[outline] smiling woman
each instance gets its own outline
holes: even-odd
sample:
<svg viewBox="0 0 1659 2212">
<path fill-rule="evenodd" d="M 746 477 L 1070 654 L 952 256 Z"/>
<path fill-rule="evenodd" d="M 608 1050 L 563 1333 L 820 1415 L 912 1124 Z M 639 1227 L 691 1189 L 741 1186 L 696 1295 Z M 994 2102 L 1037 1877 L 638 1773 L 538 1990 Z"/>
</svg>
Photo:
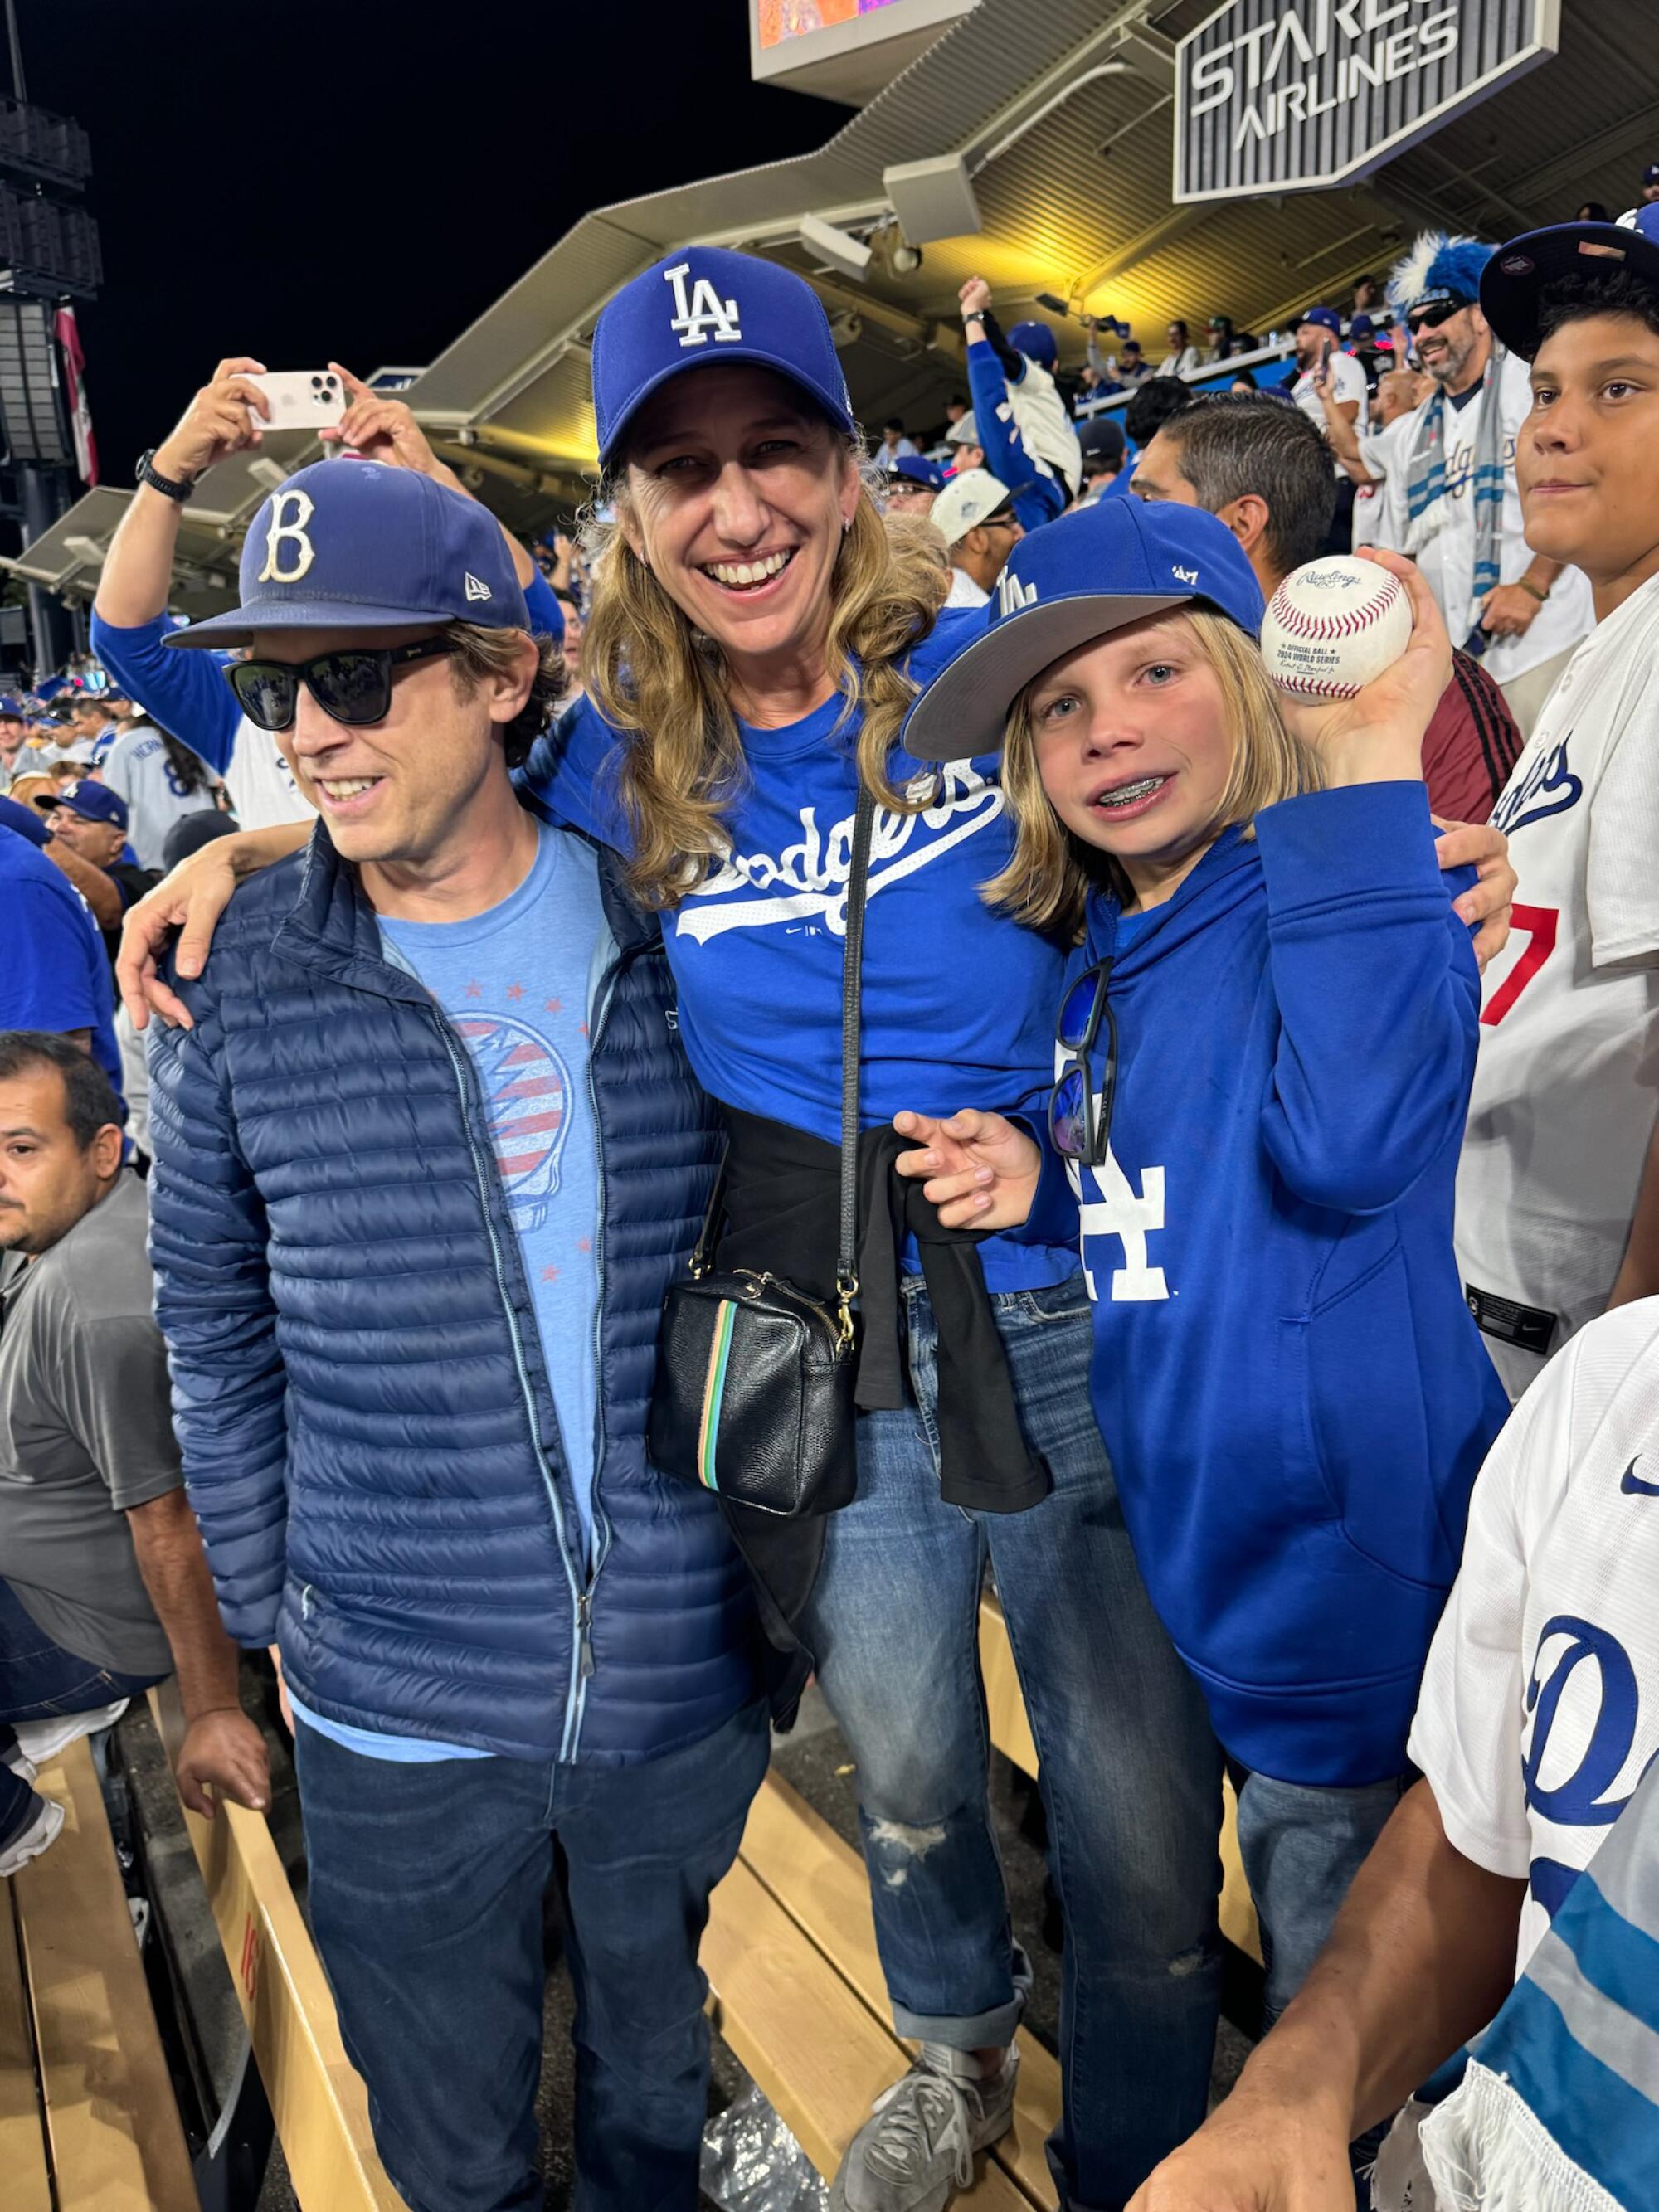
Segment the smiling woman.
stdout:
<svg viewBox="0 0 1659 2212">
<path fill-rule="evenodd" d="M 898 2033 L 921 2043 L 921 2059 L 848 2147 L 832 2202 L 863 2209 L 945 2204 L 964 2159 L 1011 2124 L 1023 1984 L 991 1826 L 975 1621 L 988 1559 L 1009 1622 L 1042 1762 L 1065 1917 L 1066 2118 L 1050 2148 L 1072 2202 L 1119 2204 L 1204 2108 L 1218 1995 L 1210 1805 L 1220 1780 L 1200 1699 L 1152 1613 L 1123 1531 L 1104 1448 L 1086 1409 L 1089 1312 L 1074 1244 L 1042 1235 L 962 1238 L 892 1175 L 897 1109 L 949 1111 L 977 1093 L 1012 1111 L 1048 1086 L 1063 945 L 989 906 L 981 892 L 1012 855 L 997 764 L 964 738 L 939 769 L 924 769 L 897 742 L 908 703 L 983 624 L 979 610 L 939 615 L 938 577 L 895 554 L 871 497 L 827 319 L 806 284 L 774 264 L 696 247 L 636 277 L 600 316 L 592 365 L 605 491 L 617 520 L 603 533 L 584 660 L 590 692 L 532 756 L 531 783 L 546 805 L 624 851 L 638 894 L 659 909 L 691 1066 L 721 1106 L 730 1139 L 715 1266 L 776 1275 L 820 1298 L 835 1291 L 848 884 L 860 793 L 877 801 L 863 954 L 859 1078 L 861 1327 L 854 1501 L 825 1518 L 781 1524 L 727 1501 L 727 1519 L 757 1578 L 783 1711 L 813 1668 L 855 1759 L 878 1936 Z M 939 1837 L 922 1855 L 902 1844 L 921 1827 Z"/>
</svg>

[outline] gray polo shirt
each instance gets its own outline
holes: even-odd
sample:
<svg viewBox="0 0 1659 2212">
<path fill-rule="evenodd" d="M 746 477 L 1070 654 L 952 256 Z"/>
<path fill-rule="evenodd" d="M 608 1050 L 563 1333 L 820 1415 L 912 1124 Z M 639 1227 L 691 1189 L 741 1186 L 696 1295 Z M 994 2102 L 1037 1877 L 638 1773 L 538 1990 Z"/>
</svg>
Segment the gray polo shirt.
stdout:
<svg viewBox="0 0 1659 2212">
<path fill-rule="evenodd" d="M 145 1190 L 136 1175 L 125 1170 L 110 1192 L 61 1241 L 31 1264 L 15 1253 L 0 1257 L 0 1572 L 37 1626 L 56 1644 L 98 1666 L 126 1674 L 159 1675 L 172 1671 L 170 1650 L 143 1584 L 124 1512 L 182 1486 L 182 1472 L 170 1415 L 165 1344 L 154 1318 Z"/>
</svg>

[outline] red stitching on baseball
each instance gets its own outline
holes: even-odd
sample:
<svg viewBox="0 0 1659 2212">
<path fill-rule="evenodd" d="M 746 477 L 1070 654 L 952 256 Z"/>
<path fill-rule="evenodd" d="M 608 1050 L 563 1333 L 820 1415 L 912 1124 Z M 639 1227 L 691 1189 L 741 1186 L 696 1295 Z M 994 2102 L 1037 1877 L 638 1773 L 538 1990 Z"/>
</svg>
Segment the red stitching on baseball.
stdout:
<svg viewBox="0 0 1659 2212">
<path fill-rule="evenodd" d="M 1270 610 L 1286 634 L 1307 641 L 1323 641 L 1363 630 L 1388 611 L 1402 590 L 1399 579 L 1388 571 L 1378 571 L 1383 586 L 1380 596 L 1367 601 L 1363 607 L 1333 615 L 1314 615 L 1289 601 L 1285 595 L 1290 579 L 1276 592 Z"/>
</svg>

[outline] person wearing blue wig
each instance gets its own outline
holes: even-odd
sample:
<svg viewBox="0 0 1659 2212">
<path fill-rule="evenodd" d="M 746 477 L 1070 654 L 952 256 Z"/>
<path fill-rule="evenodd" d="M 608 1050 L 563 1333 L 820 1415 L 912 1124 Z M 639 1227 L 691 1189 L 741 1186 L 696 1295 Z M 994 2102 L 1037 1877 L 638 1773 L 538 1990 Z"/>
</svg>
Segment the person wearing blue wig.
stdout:
<svg viewBox="0 0 1659 2212">
<path fill-rule="evenodd" d="M 1391 273 L 1389 299 L 1433 389 L 1414 410 L 1364 440 L 1345 419 L 1331 386 L 1318 390 L 1332 451 L 1356 485 L 1383 484 L 1383 507 L 1373 540 L 1417 560 L 1435 594 L 1455 644 L 1478 656 L 1502 689 L 1523 736 L 1528 735 L 1565 662 L 1594 623 L 1589 586 L 1581 570 L 1533 551 L 1527 543 L 1514 463 L 1516 437 L 1532 404 L 1526 362 L 1508 351 L 1492 331 L 1479 304 L 1481 277 L 1493 248 L 1469 236 L 1424 232 Z"/>
</svg>

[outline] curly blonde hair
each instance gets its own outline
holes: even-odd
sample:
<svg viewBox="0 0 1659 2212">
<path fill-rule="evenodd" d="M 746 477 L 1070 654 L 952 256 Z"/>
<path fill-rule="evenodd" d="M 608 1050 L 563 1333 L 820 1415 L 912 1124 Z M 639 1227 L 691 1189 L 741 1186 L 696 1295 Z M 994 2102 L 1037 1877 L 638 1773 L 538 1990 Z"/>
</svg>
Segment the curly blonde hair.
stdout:
<svg viewBox="0 0 1659 2212">
<path fill-rule="evenodd" d="M 583 540 L 592 562 L 593 595 L 583 640 L 583 675 L 589 694 L 605 720 L 623 735 L 616 788 L 631 836 L 627 878 L 635 896 L 647 907 L 672 909 L 693 891 L 730 849 L 725 817 L 744 779 L 745 763 L 729 695 L 729 670 L 716 642 L 694 627 L 616 525 L 588 521 Z M 826 651 L 828 669 L 844 703 L 838 732 L 861 712 L 855 750 L 859 776 L 879 805 L 896 813 L 914 812 L 929 801 L 927 787 L 910 795 L 896 789 L 888 769 L 901 725 L 916 691 L 902 664 L 933 627 L 940 597 L 924 563 L 897 558 L 866 482 L 839 549 L 832 578 L 833 605 Z M 608 476 L 599 495 L 621 514 L 629 507 L 625 473 L 620 468 Z M 830 448 L 837 461 L 863 462 L 862 447 L 836 434 Z"/>
<path fill-rule="evenodd" d="M 1042 783 L 1030 703 L 1039 677 L 1014 701 L 1006 718 L 1002 753 L 1002 791 L 1015 836 L 1014 848 L 1006 868 L 981 888 L 983 900 L 1028 927 L 1074 939 L 1080 936 L 1088 893 L 1103 882 L 1127 903 L 1134 893 L 1114 857 L 1074 837 L 1062 824 Z M 1233 750 L 1231 771 L 1212 828 L 1212 836 L 1237 823 L 1249 826 L 1258 811 L 1321 786 L 1323 781 L 1318 757 L 1287 728 L 1255 641 L 1229 619 L 1204 607 L 1189 607 L 1182 613 L 1218 681 Z"/>
</svg>

